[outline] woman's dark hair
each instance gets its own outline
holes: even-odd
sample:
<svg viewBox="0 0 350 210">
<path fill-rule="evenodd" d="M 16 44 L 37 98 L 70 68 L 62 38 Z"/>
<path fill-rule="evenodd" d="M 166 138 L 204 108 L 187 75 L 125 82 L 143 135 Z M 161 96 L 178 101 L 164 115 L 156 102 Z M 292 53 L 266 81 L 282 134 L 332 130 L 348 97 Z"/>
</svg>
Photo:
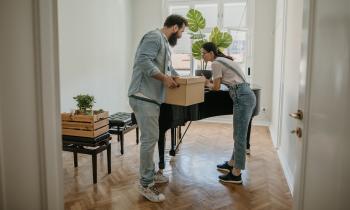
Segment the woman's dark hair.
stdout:
<svg viewBox="0 0 350 210">
<path fill-rule="evenodd" d="M 180 28 L 184 27 L 183 26 L 183 25 L 188 26 L 188 24 L 187 19 L 181 16 L 176 14 L 171 14 L 173 15 L 168 16 L 165 21 L 164 24 L 164 26 L 168 27 L 172 27 L 172 26 L 176 25 Z"/>
<path fill-rule="evenodd" d="M 234 59 L 230 56 L 228 56 L 222 53 L 213 42 L 206 42 L 206 43 L 202 45 L 202 48 L 208 52 L 213 52 L 216 58 L 217 57 L 222 57 L 232 60 Z"/>
</svg>

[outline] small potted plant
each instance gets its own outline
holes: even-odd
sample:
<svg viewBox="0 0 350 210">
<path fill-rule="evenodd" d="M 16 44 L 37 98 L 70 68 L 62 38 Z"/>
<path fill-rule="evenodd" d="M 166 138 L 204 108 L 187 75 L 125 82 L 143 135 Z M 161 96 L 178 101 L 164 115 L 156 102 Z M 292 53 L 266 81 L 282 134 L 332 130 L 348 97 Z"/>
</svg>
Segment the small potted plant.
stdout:
<svg viewBox="0 0 350 210">
<path fill-rule="evenodd" d="M 91 115 L 93 114 L 92 108 L 95 102 L 94 96 L 93 96 L 86 94 L 80 94 L 72 98 L 75 99 L 77 103 L 78 110 L 76 110 L 76 114 L 80 114 Z"/>
<path fill-rule="evenodd" d="M 72 98 L 77 102 L 78 110 L 75 110 L 75 112 L 67 113 L 61 113 L 62 129 L 62 134 L 69 136 L 76 136 L 93 138 L 103 134 L 104 133 L 108 132 L 109 128 L 108 112 L 101 109 L 93 111 L 93 106 L 95 102 L 94 96 L 86 94 L 80 94 Z"/>
<path fill-rule="evenodd" d="M 192 47 L 192 54 L 194 58 L 200 61 L 200 68 L 202 69 L 196 71 L 196 76 L 199 71 L 199 75 L 204 74 L 208 78 L 206 70 L 207 65 L 202 58 L 201 49 L 204 43 L 209 42 L 213 42 L 222 52 L 226 48 L 230 46 L 233 40 L 231 35 L 227 32 L 221 32 L 218 27 L 214 27 L 212 30 L 208 41 L 205 36 L 202 30 L 205 29 L 206 21 L 201 12 L 195 9 L 190 9 L 186 15 L 188 22 L 191 38 L 193 40 Z"/>
</svg>

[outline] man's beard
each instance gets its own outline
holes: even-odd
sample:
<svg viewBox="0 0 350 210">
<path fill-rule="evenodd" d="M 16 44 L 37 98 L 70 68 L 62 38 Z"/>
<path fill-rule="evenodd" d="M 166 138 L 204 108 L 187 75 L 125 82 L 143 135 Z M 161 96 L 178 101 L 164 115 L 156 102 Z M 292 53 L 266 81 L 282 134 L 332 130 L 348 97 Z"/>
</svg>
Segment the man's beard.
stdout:
<svg viewBox="0 0 350 210">
<path fill-rule="evenodd" d="M 172 33 L 168 40 L 170 46 L 174 47 L 177 43 L 177 38 L 178 40 L 177 33 L 173 33 L 173 35 Z"/>
</svg>

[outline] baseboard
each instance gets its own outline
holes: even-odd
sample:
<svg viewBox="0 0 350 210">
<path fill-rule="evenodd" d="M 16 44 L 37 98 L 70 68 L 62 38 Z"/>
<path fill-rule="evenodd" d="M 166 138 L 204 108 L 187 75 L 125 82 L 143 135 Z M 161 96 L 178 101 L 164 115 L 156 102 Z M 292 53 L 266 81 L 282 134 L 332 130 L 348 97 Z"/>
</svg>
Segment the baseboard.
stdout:
<svg viewBox="0 0 350 210">
<path fill-rule="evenodd" d="M 252 124 L 256 126 L 263 126 L 270 127 L 271 123 L 270 121 L 262 120 L 254 120 L 254 118 Z"/>
<path fill-rule="evenodd" d="M 232 116 L 233 115 L 227 115 L 223 116 L 213 117 L 202 120 L 202 122 L 219 123 L 223 123 L 232 124 L 233 119 Z M 260 120 L 254 120 L 254 118 L 252 124 L 255 126 L 264 126 L 268 127 L 272 124 L 271 123 L 270 121 Z"/>
<path fill-rule="evenodd" d="M 272 127 L 272 125 L 269 126 L 270 136 L 275 149 L 277 150 L 278 148 L 276 135 L 275 131 L 276 132 Z"/>
<path fill-rule="evenodd" d="M 291 172 L 287 166 L 287 163 L 285 159 L 281 153 L 281 150 L 277 150 L 277 152 L 282 168 L 283 171 L 286 178 L 287 183 L 290 190 L 290 192 L 293 198 L 294 186 L 294 181 L 293 176 Z"/>
<path fill-rule="evenodd" d="M 233 119 L 232 116 L 233 115 L 224 115 L 226 116 L 221 116 L 208 118 L 201 120 L 202 122 L 217 123 L 221 123 L 232 124 Z"/>
<path fill-rule="evenodd" d="M 294 182 L 293 175 L 290 170 L 287 166 L 288 165 L 287 162 L 283 156 L 281 152 L 281 150 L 279 150 L 277 145 L 275 145 L 275 143 L 277 144 L 277 141 L 276 136 L 274 132 L 277 132 L 274 130 L 273 129 L 271 125 L 269 127 L 270 135 L 272 142 L 272 143 L 274 146 L 274 148 L 277 152 L 280 163 L 281 164 L 284 175 L 286 178 L 287 183 L 292 196 L 293 196 L 294 188 Z"/>
</svg>

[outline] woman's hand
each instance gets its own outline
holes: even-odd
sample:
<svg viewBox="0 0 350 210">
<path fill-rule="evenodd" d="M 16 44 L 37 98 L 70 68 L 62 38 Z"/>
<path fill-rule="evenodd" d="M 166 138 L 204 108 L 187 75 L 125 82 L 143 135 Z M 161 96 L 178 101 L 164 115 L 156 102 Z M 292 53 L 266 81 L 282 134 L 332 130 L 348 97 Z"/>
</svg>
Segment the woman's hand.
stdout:
<svg viewBox="0 0 350 210">
<path fill-rule="evenodd" d="M 207 79 L 205 81 L 205 86 L 207 87 L 211 87 L 212 85 L 212 81 Z"/>
</svg>

